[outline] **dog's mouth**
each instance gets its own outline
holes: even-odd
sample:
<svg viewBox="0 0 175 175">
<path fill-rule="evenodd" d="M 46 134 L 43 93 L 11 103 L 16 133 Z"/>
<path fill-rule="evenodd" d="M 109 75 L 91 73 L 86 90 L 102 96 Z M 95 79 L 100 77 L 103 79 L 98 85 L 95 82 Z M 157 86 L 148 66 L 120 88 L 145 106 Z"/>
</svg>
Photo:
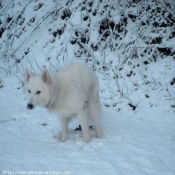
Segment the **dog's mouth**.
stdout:
<svg viewBox="0 0 175 175">
<path fill-rule="evenodd" d="M 28 109 L 30 110 L 34 108 L 34 105 L 32 104 L 28 104 L 27 106 L 27 110 Z"/>
</svg>

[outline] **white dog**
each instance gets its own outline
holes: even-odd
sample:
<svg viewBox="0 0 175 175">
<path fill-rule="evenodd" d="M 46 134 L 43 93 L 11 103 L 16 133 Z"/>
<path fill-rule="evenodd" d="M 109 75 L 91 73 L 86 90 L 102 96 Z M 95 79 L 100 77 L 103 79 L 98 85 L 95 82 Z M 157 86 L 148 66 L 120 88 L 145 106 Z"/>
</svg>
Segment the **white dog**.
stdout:
<svg viewBox="0 0 175 175">
<path fill-rule="evenodd" d="M 90 116 L 94 124 L 95 130 L 99 138 L 102 138 L 102 134 L 99 125 L 99 118 L 101 111 L 99 95 L 99 87 L 98 80 L 94 72 L 87 66 L 83 64 L 71 64 L 59 72 L 51 74 L 50 75 L 46 69 L 40 75 L 36 75 L 32 73 L 26 68 L 26 81 L 24 89 L 29 96 L 29 101 L 27 105 L 27 109 L 33 109 L 38 105 L 46 108 L 49 112 L 57 113 L 60 119 L 62 130 L 61 134 L 58 136 L 61 141 L 66 141 L 68 137 L 68 124 L 70 120 L 73 116 L 78 116 L 81 126 L 83 133 L 83 137 L 85 142 L 89 142 L 91 140 L 89 130 L 87 119 L 87 116 Z"/>
</svg>

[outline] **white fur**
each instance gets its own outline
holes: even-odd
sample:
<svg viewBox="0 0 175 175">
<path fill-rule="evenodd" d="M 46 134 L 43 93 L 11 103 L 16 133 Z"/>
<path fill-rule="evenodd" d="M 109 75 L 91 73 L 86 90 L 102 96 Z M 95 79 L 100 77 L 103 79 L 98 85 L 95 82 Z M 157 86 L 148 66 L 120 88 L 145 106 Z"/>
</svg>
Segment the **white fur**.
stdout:
<svg viewBox="0 0 175 175">
<path fill-rule="evenodd" d="M 87 120 L 87 116 L 90 116 L 94 124 L 95 129 L 98 137 L 102 139 L 102 134 L 99 125 L 99 118 L 101 111 L 99 95 L 99 89 L 98 80 L 94 72 L 87 66 L 83 64 L 71 64 L 59 72 L 51 74 L 45 69 L 41 75 L 35 75 L 26 68 L 26 83 L 24 87 L 25 91 L 29 96 L 28 109 L 32 109 L 38 105 L 44 107 L 51 112 L 57 113 L 60 119 L 61 127 L 62 127 L 62 131 L 59 137 L 62 141 L 66 141 L 68 137 L 68 124 L 70 120 L 73 116 L 77 116 L 80 122 L 83 133 L 83 137 L 85 142 L 89 142 L 91 140 Z"/>
</svg>

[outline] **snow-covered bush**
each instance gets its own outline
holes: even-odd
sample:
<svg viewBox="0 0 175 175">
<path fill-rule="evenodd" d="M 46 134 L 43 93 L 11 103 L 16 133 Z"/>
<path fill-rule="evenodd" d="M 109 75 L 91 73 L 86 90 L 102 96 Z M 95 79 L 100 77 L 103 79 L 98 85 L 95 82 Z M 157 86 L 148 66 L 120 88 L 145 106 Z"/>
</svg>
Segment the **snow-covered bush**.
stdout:
<svg viewBox="0 0 175 175">
<path fill-rule="evenodd" d="M 59 1 L 35 0 L 22 1 L 18 0 L 14 1 L 10 0 L 7 1 L 3 0 L 0 4 L 0 54 L 1 52 L 0 67 L 1 71 L 14 73 L 21 81 L 24 74 L 24 67 L 29 66 L 34 72 L 46 66 L 49 70 L 58 70 L 66 64 L 77 61 L 85 62 L 93 67 L 96 71 L 100 80 L 101 86 L 100 90 L 104 105 L 108 107 L 117 107 L 119 111 L 121 109 L 120 105 L 123 100 L 134 110 L 136 109 L 138 104 L 145 98 L 149 99 L 150 94 L 145 93 L 144 97 L 140 97 L 141 86 L 146 87 L 144 89 L 161 87 L 160 82 L 151 73 L 147 71 L 151 65 L 156 63 L 161 59 L 175 59 L 175 4 L 175 0 L 161 0 L 157 1 L 137 0 L 76 0 Z M 168 81 L 170 85 L 173 84 L 174 76 L 173 73 Z M 136 100 L 135 95 L 139 95 Z"/>
</svg>

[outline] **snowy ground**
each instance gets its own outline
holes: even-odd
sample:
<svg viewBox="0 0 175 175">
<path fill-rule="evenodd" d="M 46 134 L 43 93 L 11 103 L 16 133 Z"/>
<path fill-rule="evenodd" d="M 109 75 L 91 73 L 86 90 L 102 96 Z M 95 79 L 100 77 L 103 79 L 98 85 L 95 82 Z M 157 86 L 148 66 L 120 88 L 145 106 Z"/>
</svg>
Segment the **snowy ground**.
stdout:
<svg viewBox="0 0 175 175">
<path fill-rule="evenodd" d="M 139 174 L 146 175 L 175 175 L 175 125 L 174 112 L 171 108 L 167 106 L 163 109 L 159 108 L 148 108 L 140 110 L 136 113 L 125 111 L 117 112 L 111 108 L 103 108 L 103 113 L 101 119 L 101 125 L 104 135 L 104 139 L 99 139 L 95 137 L 94 131 L 91 131 L 92 139 L 91 143 L 84 143 L 82 139 L 82 133 L 79 131 L 73 131 L 77 125 L 76 121 L 72 121 L 68 142 L 61 143 L 52 137 L 59 132 L 60 128 L 59 122 L 57 116 L 49 114 L 45 109 L 39 108 L 29 111 L 26 108 L 26 101 L 24 98 L 22 90 L 17 90 L 17 85 L 18 81 L 15 82 L 13 77 L 6 77 L 4 84 L 6 86 L 0 89 L 0 174 L 11 173 L 34 173 L 48 173 L 48 171 L 54 171 L 60 173 L 80 175 L 105 174 L 134 175 Z"/>
</svg>

